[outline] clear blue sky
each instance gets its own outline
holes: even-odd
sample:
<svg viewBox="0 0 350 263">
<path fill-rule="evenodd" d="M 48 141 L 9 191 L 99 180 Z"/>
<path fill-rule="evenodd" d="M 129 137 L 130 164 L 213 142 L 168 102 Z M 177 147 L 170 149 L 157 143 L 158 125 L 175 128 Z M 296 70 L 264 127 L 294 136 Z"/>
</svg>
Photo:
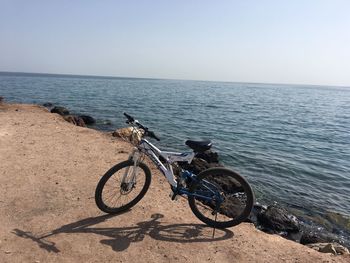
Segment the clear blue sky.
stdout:
<svg viewBox="0 0 350 263">
<path fill-rule="evenodd" d="M 350 1 L 330 0 L 266 0 L 246 1 L 164 0 L 134 1 L 44 0 L 0 0 L 0 71 L 14 71 L 145 77 L 255 82 L 322 84 L 350 86 Z"/>
</svg>

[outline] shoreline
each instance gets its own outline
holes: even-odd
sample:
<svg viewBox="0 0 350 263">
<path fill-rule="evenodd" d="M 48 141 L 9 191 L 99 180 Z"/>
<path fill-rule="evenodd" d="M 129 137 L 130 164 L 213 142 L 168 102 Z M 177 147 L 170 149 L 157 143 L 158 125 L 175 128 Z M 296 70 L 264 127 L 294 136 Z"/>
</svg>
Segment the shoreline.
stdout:
<svg viewBox="0 0 350 263">
<path fill-rule="evenodd" d="M 192 227 L 201 225 L 192 214 L 184 201 L 172 202 L 168 197 L 168 188 L 164 189 L 164 181 L 160 174 L 149 164 L 154 175 L 150 190 L 142 201 L 129 212 L 118 216 L 108 218 L 100 213 L 96 207 L 92 197 L 98 178 L 112 165 L 126 158 L 130 144 L 96 130 L 71 125 L 56 114 L 49 114 L 45 108 L 37 105 L 15 104 L 0 104 L 1 175 L 0 179 L 4 189 L 1 194 L 0 205 L 3 225 L 0 230 L 0 250 L 6 262 L 36 260 L 44 261 L 49 255 L 52 262 L 70 262 L 84 259 L 89 262 L 94 257 L 91 251 L 98 246 L 96 258 L 108 260 L 120 258 L 126 261 L 139 261 L 139 251 L 146 248 L 143 258 L 157 262 L 183 262 L 187 261 L 202 262 L 210 259 L 229 262 L 233 255 L 241 262 L 278 262 L 282 261 L 293 262 L 300 260 L 304 262 L 348 262 L 349 256 L 332 256 L 320 253 L 294 242 L 282 238 L 276 235 L 270 235 L 257 230 L 252 224 L 244 223 L 224 233 L 231 237 L 216 241 L 210 240 L 209 235 L 186 237 L 171 237 L 172 241 L 167 240 L 172 231 L 163 227 L 177 227 L 185 231 Z M 138 225 L 145 230 L 153 227 L 150 222 L 157 222 L 156 227 L 158 234 L 147 233 L 138 241 L 123 233 Z M 62 227 L 72 222 L 76 222 L 77 228 Z M 174 251 L 174 246 L 184 252 L 181 257 Z M 55 232 L 45 239 L 39 237 L 48 232 Z M 56 253 L 47 252 L 51 249 L 60 251 Z M 87 229 L 82 222 L 89 221 Z M 204 251 L 199 255 L 194 251 Z M 163 236 L 159 228 L 164 230 Z M 122 242 L 125 247 L 119 247 Z"/>
<path fill-rule="evenodd" d="M 350 232 L 348 232 L 347 217 L 341 214 L 334 212 L 328 212 L 320 218 L 302 216 L 299 214 L 306 211 L 290 210 L 288 204 L 280 204 L 274 201 L 262 203 L 257 202 L 254 207 L 253 211 L 247 222 L 253 223 L 256 228 L 270 234 L 272 233 L 277 234 L 285 238 L 305 245 L 309 245 L 313 243 L 337 243 L 350 249 Z M 99 121 L 90 116 L 82 116 L 77 113 L 72 114 L 69 109 L 61 106 L 57 106 L 50 103 L 45 103 L 42 105 L 52 113 L 57 113 L 62 116 L 65 120 L 75 125 L 89 128 L 115 136 L 119 137 L 117 132 L 119 129 L 113 131 L 101 128 Z M 192 172 L 197 173 L 210 167 L 217 166 L 225 166 L 219 160 L 218 153 L 210 151 L 206 157 L 201 157 L 202 159 L 193 161 L 194 165 L 191 165 L 185 169 L 190 169 Z M 203 158 L 213 163 L 204 162 L 208 165 L 203 166 Z M 319 220 L 325 220 L 323 224 L 314 220 Z M 92 121 L 86 123 L 86 119 Z M 338 231 L 334 234 L 334 228 Z"/>
<path fill-rule="evenodd" d="M 310 107 L 304 116 L 297 113 L 309 107 L 300 94 L 309 94 L 310 98 L 319 94 L 327 93 L 333 97 L 330 90 L 317 89 L 313 91 L 306 87 L 282 89 L 290 96 L 301 103 L 300 107 L 293 102 L 290 109 L 276 112 L 268 105 L 269 98 L 281 105 L 291 103 L 278 93 L 272 98 L 275 88 L 268 85 L 258 85 L 252 88 L 247 88 L 243 85 L 216 85 L 215 89 L 219 95 L 207 100 L 206 94 L 211 94 L 212 86 L 208 83 L 198 83 L 198 89 L 191 90 L 192 83 L 163 82 L 164 86 L 149 80 L 141 83 L 123 80 L 118 81 L 87 79 L 79 81 L 68 78 L 57 79 L 40 77 L 32 78 L 17 76 L 9 78 L 1 78 L 4 89 L 3 95 L 12 102 L 41 104 L 51 102 L 55 105 L 67 107 L 72 113 L 83 114 L 90 114 L 99 121 L 93 128 L 104 131 L 122 127 L 125 122 L 121 112 L 126 111 L 146 122 L 162 136 L 161 146 L 168 147 L 172 150 L 186 149 L 182 142 L 186 139 L 213 139 L 215 149 L 219 150 L 221 161 L 250 180 L 256 186 L 256 193 L 263 203 L 269 204 L 275 201 L 296 211 L 295 215 L 302 215 L 325 219 L 324 215 L 328 211 L 337 211 L 349 217 L 350 203 L 348 202 L 350 178 L 346 176 L 350 168 L 345 156 L 349 153 L 346 132 L 341 128 L 347 126 L 348 120 L 338 123 L 322 132 L 323 123 L 319 122 L 314 125 L 307 121 L 318 115 L 314 107 Z M 326 111 L 333 105 L 323 98 L 319 104 L 328 122 L 332 123 L 332 111 Z M 137 102 L 131 98 L 146 90 L 158 93 L 161 101 L 151 96 Z M 184 103 L 185 97 L 181 94 L 187 94 L 195 97 L 198 103 Z M 334 139 L 331 134 L 340 134 L 344 139 L 342 145 L 331 142 L 343 140 L 337 135 Z M 148 112 L 150 105 L 158 105 L 158 110 L 153 113 Z M 334 97 L 347 97 L 344 92 L 339 91 Z M 179 114 L 185 109 L 191 109 L 193 114 Z M 169 125 L 165 121 L 169 115 L 174 125 Z M 110 120 L 111 125 L 104 125 L 105 120 Z M 344 185 L 344 191 L 338 191 L 340 185 Z M 295 121 L 291 122 L 283 120 L 287 117 Z M 57 86 L 58 98 L 54 93 Z M 263 111 L 253 109 L 263 107 Z M 253 98 L 248 94 L 257 94 Z M 296 124 L 301 129 L 294 129 Z M 304 126 L 303 118 L 308 124 Z M 235 92 L 237 96 L 229 96 Z M 130 89 L 123 88 L 130 85 Z M 224 119 L 229 120 L 226 125 Z M 338 114 L 343 116 L 346 112 Z M 180 91 L 174 93 L 174 89 Z M 304 183 L 309 180 L 310 184 Z M 165 104 L 160 101 L 169 102 Z"/>
</svg>

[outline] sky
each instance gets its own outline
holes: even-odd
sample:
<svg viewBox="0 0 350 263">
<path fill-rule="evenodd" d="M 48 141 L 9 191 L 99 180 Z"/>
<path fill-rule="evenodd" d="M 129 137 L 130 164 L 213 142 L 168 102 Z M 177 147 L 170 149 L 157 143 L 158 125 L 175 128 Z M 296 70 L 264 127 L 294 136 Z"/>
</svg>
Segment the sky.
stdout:
<svg viewBox="0 0 350 263">
<path fill-rule="evenodd" d="M 244 82 L 305 84 L 350 86 L 350 1 L 330 0 L 243 0 L 239 1 L 179 0 L 144 0 L 134 1 L 102 0 L 68 0 L 0 0 L 0 71 L 30 72 L 156 78 L 205 80 Z"/>
</svg>

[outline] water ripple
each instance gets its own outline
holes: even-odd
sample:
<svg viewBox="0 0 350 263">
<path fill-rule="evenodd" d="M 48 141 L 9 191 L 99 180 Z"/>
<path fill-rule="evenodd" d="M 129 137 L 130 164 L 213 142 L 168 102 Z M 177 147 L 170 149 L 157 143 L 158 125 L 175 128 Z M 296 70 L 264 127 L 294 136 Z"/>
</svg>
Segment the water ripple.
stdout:
<svg viewBox="0 0 350 263">
<path fill-rule="evenodd" d="M 172 149 L 187 150 L 183 143 L 188 138 L 198 139 L 207 138 L 214 140 L 214 148 L 219 151 L 223 162 L 247 177 L 256 190 L 258 198 L 269 201 L 278 201 L 307 211 L 312 210 L 321 214 L 327 211 L 336 211 L 350 216 L 350 89 L 333 87 L 206 82 L 138 79 L 53 77 L 41 76 L 0 74 L 0 94 L 10 101 L 33 103 L 51 102 L 68 107 L 72 112 L 89 114 L 101 120 L 110 119 L 117 129 L 125 124 L 122 112 L 126 111 L 134 115 L 156 131 L 162 139 L 160 146 Z"/>
</svg>

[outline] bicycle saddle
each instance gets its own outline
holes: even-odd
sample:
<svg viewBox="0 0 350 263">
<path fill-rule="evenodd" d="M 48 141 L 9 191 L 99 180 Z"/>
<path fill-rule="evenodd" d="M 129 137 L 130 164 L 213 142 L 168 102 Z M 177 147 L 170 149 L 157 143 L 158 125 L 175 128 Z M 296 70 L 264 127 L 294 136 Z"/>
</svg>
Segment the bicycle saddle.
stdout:
<svg viewBox="0 0 350 263">
<path fill-rule="evenodd" d="M 199 141 L 188 140 L 184 143 L 196 152 L 203 152 L 210 149 L 212 145 L 212 142 L 210 140 L 200 141 Z"/>
</svg>

